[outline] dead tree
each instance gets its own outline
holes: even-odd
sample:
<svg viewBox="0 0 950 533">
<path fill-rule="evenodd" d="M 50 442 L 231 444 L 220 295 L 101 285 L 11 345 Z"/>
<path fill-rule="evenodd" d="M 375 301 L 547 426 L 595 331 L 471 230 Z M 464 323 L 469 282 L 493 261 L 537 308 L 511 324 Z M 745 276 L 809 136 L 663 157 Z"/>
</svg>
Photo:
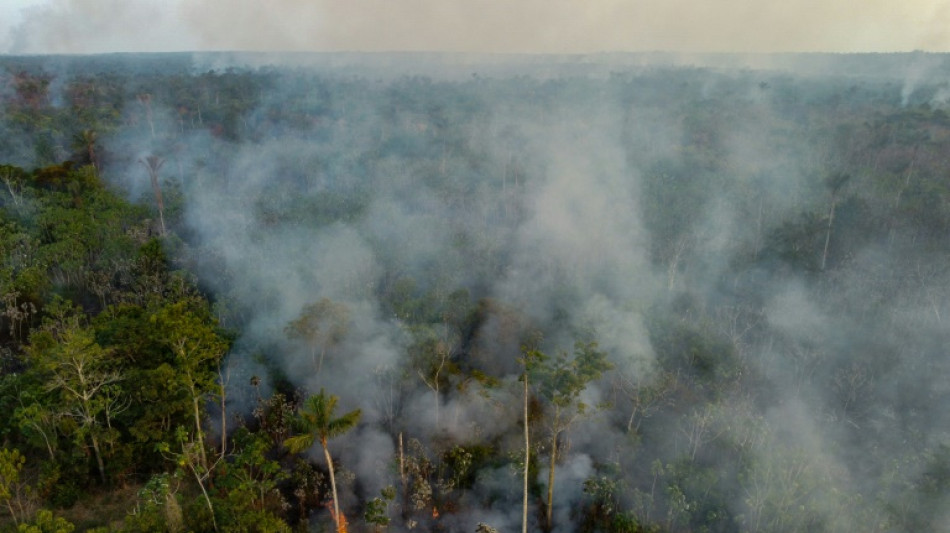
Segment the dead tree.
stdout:
<svg viewBox="0 0 950 533">
<path fill-rule="evenodd" d="M 161 234 L 164 238 L 166 231 L 163 214 L 164 208 L 162 194 L 158 179 L 158 172 L 164 163 L 164 159 L 154 155 L 150 155 L 138 161 L 145 167 L 148 172 L 153 190 L 155 196 L 159 214 L 161 229 Z"/>
</svg>

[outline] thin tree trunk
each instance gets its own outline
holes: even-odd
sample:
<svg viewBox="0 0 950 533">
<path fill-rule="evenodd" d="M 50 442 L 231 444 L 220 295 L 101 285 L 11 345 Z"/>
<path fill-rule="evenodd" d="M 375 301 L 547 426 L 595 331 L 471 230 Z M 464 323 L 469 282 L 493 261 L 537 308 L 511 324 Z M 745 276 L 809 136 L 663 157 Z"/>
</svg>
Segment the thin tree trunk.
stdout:
<svg viewBox="0 0 950 533">
<path fill-rule="evenodd" d="M 831 204 L 828 223 L 826 231 L 826 235 L 820 268 L 821 271 L 824 271 L 826 267 L 826 263 L 831 235 L 833 226 L 836 204 L 837 198 L 833 195 Z"/>
<path fill-rule="evenodd" d="M 409 500 L 407 479 L 405 467 L 403 438 L 403 434 L 401 431 L 398 435 L 399 457 L 399 471 L 402 488 L 402 495 L 401 514 L 404 521 L 407 517 L 407 512 Z"/>
<path fill-rule="evenodd" d="M 559 406 L 555 404 L 554 416 L 552 428 L 551 450 L 550 457 L 547 496 L 546 521 L 547 532 L 553 530 L 553 522 L 552 518 L 553 510 L 553 499 L 555 476 L 555 472 L 558 448 L 558 441 L 560 422 L 560 410 Z"/>
<path fill-rule="evenodd" d="M 553 490 L 555 478 L 555 472 L 557 453 L 557 444 L 558 432 L 555 431 L 552 440 L 549 474 L 548 479 L 546 518 L 547 531 L 551 531 L 553 528 L 552 516 L 553 510 Z"/>
<path fill-rule="evenodd" d="M 221 447 L 219 460 L 225 458 L 227 447 L 227 427 L 226 404 L 226 386 L 229 381 L 230 375 L 230 365 L 228 369 L 228 377 L 226 381 L 219 365 L 219 378 L 221 421 Z"/>
<path fill-rule="evenodd" d="M 39 431 L 45 442 L 46 447 L 52 462 L 55 462 L 55 454 L 48 437 L 45 431 L 36 423 L 31 422 L 31 425 Z"/>
<path fill-rule="evenodd" d="M 199 398 L 193 381 L 190 374 L 188 375 L 189 383 L 189 387 L 193 402 L 193 410 L 196 429 L 196 434 L 195 439 L 198 445 L 201 463 L 202 467 L 207 470 L 209 465 L 205 448 L 204 440 L 204 436 L 201 423 Z"/>
<path fill-rule="evenodd" d="M 403 492 L 405 493 L 407 489 L 407 482 L 405 470 L 404 453 L 403 438 L 403 434 L 401 431 L 398 436 L 399 458 L 399 472 L 401 481 L 403 488 Z"/>
<path fill-rule="evenodd" d="M 335 481 L 334 469 L 331 457 L 327 447 L 327 443 L 326 439 L 321 439 L 321 442 L 328 467 L 334 509 L 334 513 L 333 517 L 335 522 L 337 533 L 341 533 L 341 524 L 337 492 Z"/>
<path fill-rule="evenodd" d="M 525 451 L 523 474 L 523 505 L 522 528 L 522 533 L 527 533 L 528 501 L 529 468 L 530 460 L 529 422 L 529 388 L 527 372 L 524 375 L 524 429 Z"/>
<path fill-rule="evenodd" d="M 16 193 L 10 179 L 5 176 L 3 180 L 6 185 L 9 192 L 14 202 L 14 205 L 19 206 L 20 204 L 20 197 Z"/>
<path fill-rule="evenodd" d="M 189 465 L 201 490 L 207 506 L 211 515 L 211 518 L 214 531 L 218 532 L 213 505 L 211 500 L 204 485 L 204 481 L 195 468 L 193 464 L 189 461 Z"/>
<path fill-rule="evenodd" d="M 6 504 L 10 513 L 11 516 L 14 522 L 14 525 L 18 527 L 19 523 L 19 521 L 12 505 L 12 498 L 7 500 Z"/>
<path fill-rule="evenodd" d="M 101 480 L 104 486 L 106 483 L 106 478 L 104 466 L 104 461 L 103 461 L 98 440 L 94 433 L 90 429 L 90 435 L 94 451 L 96 458 Z"/>
<path fill-rule="evenodd" d="M 632 410 L 627 423 L 626 428 L 626 432 L 629 433 L 631 432 L 634 426 L 635 418 L 638 410 L 638 406 L 635 406 Z"/>
<path fill-rule="evenodd" d="M 438 374 L 436 377 L 435 387 L 433 389 L 435 405 L 435 426 L 437 429 L 441 427 L 440 414 L 440 395 L 438 387 Z"/>
</svg>

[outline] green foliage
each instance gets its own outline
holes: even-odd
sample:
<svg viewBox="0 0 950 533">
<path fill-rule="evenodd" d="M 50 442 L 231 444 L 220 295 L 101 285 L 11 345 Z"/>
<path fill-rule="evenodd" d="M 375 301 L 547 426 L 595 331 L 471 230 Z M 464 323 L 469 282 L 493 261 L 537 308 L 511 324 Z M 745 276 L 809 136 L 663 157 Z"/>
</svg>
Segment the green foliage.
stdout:
<svg viewBox="0 0 950 533">
<path fill-rule="evenodd" d="M 537 350 L 530 350 L 525 355 L 530 380 L 537 391 L 545 400 L 558 407 L 564 408 L 574 406 L 580 412 L 584 412 L 588 406 L 578 400 L 579 396 L 589 384 L 599 378 L 606 371 L 614 367 L 607 359 L 606 353 L 598 349 L 596 342 L 576 342 L 572 356 L 562 351 L 552 358 Z"/>
<path fill-rule="evenodd" d="M 14 521 L 18 522 L 23 520 L 31 510 L 32 488 L 26 485 L 21 479 L 21 474 L 26 458 L 16 449 L 0 448 L 0 503 L 4 504 Z"/>
<path fill-rule="evenodd" d="M 60 517 L 56 517 L 51 511 L 43 509 L 38 512 L 35 520 L 31 523 L 20 524 L 17 529 L 17 533 L 70 533 L 75 529 L 75 525 Z"/>
<path fill-rule="evenodd" d="M 118 435 L 112 425 L 114 414 L 122 410 L 126 402 L 119 384 L 123 378 L 121 372 L 115 369 L 111 359 L 111 353 L 97 344 L 92 330 L 79 324 L 79 317 L 73 310 L 65 309 L 59 315 L 45 321 L 43 328 L 34 332 L 30 338 L 31 344 L 26 353 L 35 370 L 45 378 L 47 391 L 51 393 L 48 404 L 55 417 L 70 418 L 76 423 L 64 433 L 73 436 L 76 443 L 88 449 L 96 460 L 101 482 L 106 483 L 105 444 L 116 439 Z"/>
<path fill-rule="evenodd" d="M 334 412 L 339 399 L 337 396 L 327 394 L 323 388 L 319 393 L 307 397 L 300 408 L 296 422 L 300 434 L 286 439 L 283 443 L 291 453 L 300 453 L 307 450 L 317 441 L 326 448 L 327 441 L 348 431 L 356 425 L 361 415 L 361 409 L 354 410 L 336 418 Z"/>
<path fill-rule="evenodd" d="M 611 464 L 600 466 L 598 473 L 584 481 L 583 485 L 584 499 L 584 506 L 581 513 L 579 531 L 585 532 L 656 533 L 661 529 L 657 526 L 651 526 L 644 524 L 634 511 L 623 509 L 623 502 L 629 490 L 628 486 L 620 475 L 619 465 Z"/>
<path fill-rule="evenodd" d="M 165 532 L 176 533 L 182 531 L 184 527 L 182 511 L 177 499 L 174 487 L 180 483 L 180 479 L 168 473 L 153 475 L 143 487 L 139 490 L 137 503 L 134 509 L 130 510 L 124 521 L 124 530 L 133 533 L 156 533 Z"/>
<path fill-rule="evenodd" d="M 221 525 L 223 529 L 246 527 L 272 531 L 287 529 L 280 517 L 286 504 L 278 488 L 279 484 L 289 476 L 278 462 L 268 457 L 272 444 L 266 435 L 252 433 L 243 428 L 238 430 L 232 439 L 235 449 L 228 459 L 227 465 L 216 479 L 219 503 L 216 508 L 223 518 Z"/>
<path fill-rule="evenodd" d="M 388 514 L 388 508 L 391 502 L 395 499 L 396 491 L 394 487 L 390 486 L 381 490 L 381 496 L 373 499 L 367 502 L 363 517 L 365 522 L 372 525 L 375 531 L 380 531 L 390 524 L 391 520 Z"/>
</svg>

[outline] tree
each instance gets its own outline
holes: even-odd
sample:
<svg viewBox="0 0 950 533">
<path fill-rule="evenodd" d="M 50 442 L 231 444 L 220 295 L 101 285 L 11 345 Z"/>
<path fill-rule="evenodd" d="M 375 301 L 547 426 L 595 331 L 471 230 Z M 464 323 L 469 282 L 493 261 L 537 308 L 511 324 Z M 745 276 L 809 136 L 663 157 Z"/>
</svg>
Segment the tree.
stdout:
<svg viewBox="0 0 950 533">
<path fill-rule="evenodd" d="M 285 334 L 290 338 L 304 342 L 310 350 L 311 357 L 318 373 L 321 371 L 323 362 L 327 351 L 341 342 L 345 336 L 349 325 L 349 310 L 345 304 L 335 302 L 327 298 L 323 298 L 318 301 L 304 307 L 297 319 L 290 322 L 285 328 Z M 319 359 L 316 357 L 319 349 Z"/>
<path fill-rule="evenodd" d="M 529 407 L 530 386 L 529 381 L 529 373 L 539 361 L 539 357 L 542 355 L 540 351 L 526 347 L 522 349 L 523 355 L 519 360 L 523 367 L 523 372 L 521 378 L 523 389 L 523 433 L 525 448 L 523 470 L 523 501 L 522 524 L 522 532 L 527 533 L 529 482 L 530 452 Z"/>
<path fill-rule="evenodd" d="M 217 371 L 221 359 L 228 349 L 228 342 L 217 333 L 206 302 L 192 297 L 164 306 L 153 318 L 161 328 L 166 344 L 175 353 L 176 373 L 180 387 L 186 391 L 191 401 L 191 413 L 194 421 L 195 433 L 194 441 L 198 447 L 198 451 L 202 467 L 207 470 L 209 465 L 204 439 L 203 423 L 204 413 L 204 400 L 209 391 L 219 389 L 216 385 Z"/>
<path fill-rule="evenodd" d="M 284 440 L 284 445 L 293 453 L 300 453 L 310 448 L 316 440 L 320 442 L 328 468 L 333 502 L 333 517 L 338 533 L 345 532 L 345 519 L 340 515 L 333 463 L 328 447 L 328 440 L 346 432 L 354 427 L 359 421 L 362 411 L 358 409 L 351 411 L 339 417 L 334 417 L 334 413 L 339 397 L 332 395 L 327 395 L 322 388 L 318 394 L 309 396 L 305 401 L 299 412 L 297 420 L 302 433 Z"/>
<path fill-rule="evenodd" d="M 77 433 L 80 441 L 88 440 L 93 450 L 101 480 L 106 483 L 106 474 L 101 439 L 114 431 L 111 423 L 115 415 L 127 406 L 116 384 L 123 378 L 119 371 L 111 369 L 108 361 L 109 351 L 96 344 L 92 329 L 80 327 L 78 315 L 61 315 L 56 320 L 48 321 L 43 329 L 31 335 L 31 346 L 27 349 L 31 359 L 38 369 L 46 375 L 47 391 L 59 393 L 57 409 L 60 415 L 72 418 L 77 422 Z M 72 313 L 64 308 L 63 313 Z"/>
<path fill-rule="evenodd" d="M 22 202 L 22 191 L 26 178 L 26 173 L 21 169 L 17 167 L 6 165 L 0 165 L 0 179 L 4 184 L 13 201 L 15 206 L 19 207 Z"/>
<path fill-rule="evenodd" d="M 529 350 L 525 352 L 526 376 L 530 376 L 536 392 L 552 409 L 547 425 L 550 448 L 550 453 L 546 507 L 546 526 L 548 530 L 553 528 L 552 520 L 554 487 L 559 438 L 572 424 L 587 413 L 588 406 L 579 399 L 580 395 L 590 383 L 600 378 L 603 372 L 612 368 L 604 352 L 600 351 L 594 342 L 576 342 L 573 356 L 569 356 L 566 352 L 561 352 L 553 359 L 539 350 Z"/>
<path fill-rule="evenodd" d="M 156 200 L 159 213 L 161 232 L 163 237 L 166 233 L 163 213 L 164 211 L 164 203 L 161 189 L 158 178 L 158 173 L 164 163 L 164 159 L 155 155 L 151 155 L 139 160 L 139 161 L 147 170 Z"/>
<path fill-rule="evenodd" d="M 831 194 L 831 201 L 830 205 L 825 238 L 820 267 L 821 272 L 825 270 L 828 252 L 838 198 L 838 195 L 841 189 L 851 178 L 850 174 L 842 173 L 837 173 L 826 179 L 825 183 Z"/>
<path fill-rule="evenodd" d="M 95 130 L 86 128 L 78 132 L 73 139 L 73 144 L 75 148 L 83 151 L 88 158 L 90 164 L 99 172 L 100 168 L 96 151 L 96 145 L 98 141 L 98 134 Z"/>
<path fill-rule="evenodd" d="M 39 436 L 49 456 L 50 461 L 55 462 L 56 458 L 57 436 L 57 427 L 58 423 L 56 414 L 53 408 L 44 404 L 41 389 L 15 386 L 14 390 L 17 398 L 17 404 L 12 413 L 12 421 L 16 423 L 21 435 L 26 438 L 28 442 L 36 442 Z"/>
<path fill-rule="evenodd" d="M 378 533 L 382 531 L 391 521 L 388 515 L 388 509 L 389 503 L 395 499 L 396 493 L 396 488 L 389 486 L 381 489 L 381 496 L 367 502 L 366 509 L 364 513 L 364 520 L 373 526 L 373 530 Z"/>
<path fill-rule="evenodd" d="M 433 392 L 434 400 L 435 427 L 441 427 L 440 409 L 442 384 L 446 381 L 448 372 L 457 370 L 450 359 L 455 342 L 447 327 L 441 326 L 434 328 L 422 326 L 413 330 L 414 341 L 409 350 L 411 365 L 425 385 Z M 437 333 L 437 329 L 441 329 L 441 334 Z"/>
<path fill-rule="evenodd" d="M 260 531 L 290 531 L 279 517 L 280 510 L 288 505 L 277 485 L 289 476 L 280 463 L 272 458 L 272 441 L 265 433 L 254 433 L 245 428 L 239 428 L 232 437 L 234 451 L 230 456 L 222 474 L 215 477 L 215 488 L 224 493 L 224 498 L 219 498 L 217 506 L 225 531 L 230 526 L 245 527 Z"/>
<path fill-rule="evenodd" d="M 0 500 L 5 503 L 15 524 L 19 524 L 30 513 L 30 497 L 33 490 L 20 479 L 20 474 L 25 462 L 25 457 L 16 449 L 0 448 Z"/>
<path fill-rule="evenodd" d="M 204 450 L 204 444 L 189 433 L 180 425 L 175 432 L 175 437 L 180 451 L 173 451 L 170 444 L 163 442 L 157 444 L 156 449 L 169 460 L 178 466 L 180 470 L 190 472 L 195 479 L 201 492 L 210 515 L 212 529 L 218 532 L 218 527 L 213 503 L 208 491 L 208 487 L 213 471 L 221 461 L 220 457 L 212 464 L 208 465 Z"/>
</svg>

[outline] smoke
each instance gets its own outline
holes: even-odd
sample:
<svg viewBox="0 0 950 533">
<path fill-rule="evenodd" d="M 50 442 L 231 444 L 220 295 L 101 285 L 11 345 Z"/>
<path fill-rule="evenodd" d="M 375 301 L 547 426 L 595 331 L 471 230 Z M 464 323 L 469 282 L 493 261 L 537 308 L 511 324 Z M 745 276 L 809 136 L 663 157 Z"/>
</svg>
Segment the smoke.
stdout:
<svg viewBox="0 0 950 533">
<path fill-rule="evenodd" d="M 846 0 L 767 4 L 746 0 L 714 4 L 686 0 L 639 2 L 612 0 L 580 3 L 563 0 L 521 0 L 514 2 L 445 3 L 434 0 L 410 0 L 397 3 L 381 0 L 346 3 L 327 1 L 280 0 L 264 4 L 248 0 L 222 0 L 156 2 L 151 0 L 120 1 L 46 0 L 22 9 L 23 21 L 9 30 L 6 50 L 13 53 L 97 53 L 123 51 L 249 50 L 270 51 L 422 51 L 502 53 L 588 53 L 609 51 L 662 50 L 682 52 L 827 52 L 947 50 L 948 9 L 939 0 L 919 0 L 897 4 L 881 0 L 865 2 L 858 11 Z"/>
<path fill-rule="evenodd" d="M 180 257 L 215 297 L 218 315 L 241 332 L 230 357 L 232 410 L 249 410 L 248 375 L 273 374 L 261 391 L 287 383 L 307 394 L 324 388 L 339 397 L 342 410 L 362 409 L 361 426 L 331 444 L 341 463 L 356 475 L 344 499 L 363 502 L 398 480 L 392 466 L 400 433 L 436 461 L 450 447 L 489 444 L 502 459 L 521 453 L 520 349 L 528 337 L 549 353 L 570 352 L 575 340 L 596 340 L 615 368 L 579 397 L 594 412 L 565 432 L 553 514 L 559 531 L 580 528 L 578 509 L 594 500 L 583 482 L 600 477 L 619 480 L 609 503 L 674 531 L 712 523 L 721 530 L 872 530 L 891 516 L 877 502 L 899 502 L 942 466 L 937 451 L 947 442 L 945 321 L 948 277 L 939 234 L 903 221 L 904 211 L 938 222 L 943 193 L 914 188 L 942 168 L 941 149 L 870 123 L 830 127 L 817 108 L 859 118 L 869 105 L 895 112 L 918 101 L 945 101 L 941 61 L 926 61 L 894 78 L 818 75 L 828 59 L 761 59 L 769 65 L 807 64 L 808 76 L 764 70 L 636 67 L 609 74 L 616 64 L 494 58 L 493 70 L 471 77 L 472 62 L 434 79 L 394 76 L 393 72 L 439 72 L 452 57 L 330 55 L 316 59 L 317 66 L 206 74 L 186 107 L 156 91 L 147 112 L 138 94 L 129 94 L 120 129 L 102 140 L 110 159 L 103 175 L 137 199 L 150 193 L 141 157 L 160 154 L 174 223 L 183 238 Z M 520 479 L 512 461 L 476 464 L 466 488 L 440 488 L 458 499 L 458 512 L 443 513 L 448 529 L 471 530 L 480 522 L 508 531 L 520 523 Z M 307 17 L 351 18 L 351 24 L 320 33 L 327 44 L 363 27 L 352 6 L 307 3 L 298 19 L 279 26 L 258 8 L 236 3 L 235 12 L 261 16 L 261 37 L 291 48 L 314 42 L 302 26 Z M 324 298 L 345 309 L 339 334 L 312 345 L 287 328 Z M 208 31 L 212 40 L 243 24 L 209 3 L 178 8 L 221 25 Z M 827 174 L 851 166 L 860 170 L 832 197 Z M 625 14 L 630 6 L 598 4 L 586 11 L 591 20 Z M 415 3 L 435 21 L 468 9 Z M 239 88 L 245 106 L 235 110 L 218 77 Z M 48 6 L 54 24 L 74 4 L 64 2 Z M 549 9 L 560 17 L 578 8 L 555 2 Z M 376 16 L 402 21 L 389 3 Z M 777 8 L 761 7 L 753 13 L 767 22 Z M 819 267 L 825 241 L 832 243 L 826 267 Z M 685 19 L 714 16 L 701 5 Z M 196 58 L 196 71 L 223 57 Z M 946 523 L 946 511 L 933 511 L 932 525 Z M 920 506 L 907 514 L 921 517 L 932 508 Z M 536 442 L 543 442 L 544 427 L 534 424 Z M 115 7 L 116 16 L 131 16 L 130 7 Z"/>
<path fill-rule="evenodd" d="M 339 441 L 340 459 L 361 480 L 348 497 L 351 503 L 396 483 L 391 467 L 397 432 L 419 440 L 434 460 L 444 443 L 492 443 L 511 454 L 518 450 L 517 333 L 498 333 L 520 327 L 493 307 L 475 332 L 453 331 L 448 317 L 485 297 L 503 304 L 526 325 L 541 330 L 546 351 L 569 350 L 577 338 L 594 338 L 607 353 L 624 383 L 609 378 L 587 390 L 582 400 L 590 407 L 612 402 L 618 409 L 566 431 L 569 452 L 558 465 L 554 522 L 563 530 L 575 529 L 585 481 L 613 462 L 629 470 L 630 494 L 615 496 L 633 505 L 649 477 L 641 458 L 654 457 L 668 485 L 643 517 L 686 524 L 702 493 L 728 494 L 733 499 L 717 502 L 725 523 L 751 530 L 766 528 L 842 530 L 875 523 L 882 515 L 858 500 L 880 492 L 879 480 L 858 459 L 868 448 L 851 440 L 874 425 L 882 432 L 900 404 L 925 402 L 905 389 L 918 373 L 908 370 L 891 384 L 874 361 L 855 356 L 864 349 L 884 360 L 895 357 L 881 340 L 862 339 L 875 318 L 852 310 L 869 309 L 876 290 L 894 285 L 879 262 L 877 245 L 854 245 L 852 264 L 837 267 L 832 292 L 806 277 L 743 270 L 735 258 L 751 253 L 814 264 L 773 250 L 787 220 L 799 220 L 802 204 L 825 214 L 830 193 L 815 176 L 833 161 L 815 139 L 784 141 L 794 113 L 754 76 L 682 73 L 684 98 L 725 103 L 718 111 L 681 112 L 637 103 L 639 82 L 576 81 L 584 90 L 572 93 L 552 82 L 525 80 L 527 93 L 497 100 L 456 81 L 395 79 L 359 95 L 333 80 L 312 80 L 320 114 L 297 130 L 280 128 L 270 115 L 295 97 L 290 75 L 240 124 L 260 140 L 231 145 L 199 135 L 193 143 L 226 165 L 184 185 L 184 222 L 199 249 L 198 272 L 239 313 L 242 335 L 237 360 L 264 351 L 296 386 L 310 392 L 325 388 L 341 397 L 341 406 L 364 410 L 362 427 Z M 444 519 L 465 529 L 492 519 L 496 528 L 519 523 L 517 481 L 510 468 L 485 467 L 462 499 L 473 508 Z M 665 407 L 622 392 L 624 384 L 648 387 L 673 378 L 704 392 L 703 375 L 670 378 L 671 357 L 708 357 L 721 392 L 704 402 L 680 396 L 667 419 L 648 418 L 649 410 Z M 340 302 L 348 309 L 347 329 L 318 372 L 306 347 L 286 337 L 285 326 L 321 297 Z M 416 333 L 407 325 L 425 316 L 458 363 L 490 371 L 500 382 L 486 385 L 449 373 L 436 394 L 429 368 L 409 357 Z M 942 302 L 902 289 L 907 299 L 877 318 L 912 329 L 928 314 L 939 320 Z M 662 348 L 664 326 L 678 334 L 696 328 L 722 345 Z M 738 360 L 767 384 L 758 388 L 733 373 Z M 624 430 L 630 411 L 642 444 Z M 930 360 L 926 341 L 916 348 L 921 365 Z M 927 446 L 937 446 L 944 437 L 927 430 Z M 529 101 L 531 91 L 550 90 L 546 100 Z M 673 325 L 657 326 L 658 317 L 673 313 Z M 936 273 L 920 287 L 934 288 L 942 276 Z M 875 442 L 890 448 L 890 438 L 882 434 Z M 185 160 L 186 177 L 198 163 Z M 884 279 L 866 277 L 872 266 Z M 861 176 L 848 189 L 862 191 Z M 336 205 L 332 220 L 320 217 Z"/>
<path fill-rule="evenodd" d="M 37 2 L 20 10 L 22 21 L 16 26 L 7 28 L 9 45 L 5 52 L 17 54 L 86 54 L 116 52 L 138 52 L 194 49 L 199 44 L 185 26 L 178 9 L 179 2 L 159 2 L 148 0 L 125 1 L 119 0 L 94 1 L 70 0 L 52 0 L 45 2 Z"/>
</svg>

